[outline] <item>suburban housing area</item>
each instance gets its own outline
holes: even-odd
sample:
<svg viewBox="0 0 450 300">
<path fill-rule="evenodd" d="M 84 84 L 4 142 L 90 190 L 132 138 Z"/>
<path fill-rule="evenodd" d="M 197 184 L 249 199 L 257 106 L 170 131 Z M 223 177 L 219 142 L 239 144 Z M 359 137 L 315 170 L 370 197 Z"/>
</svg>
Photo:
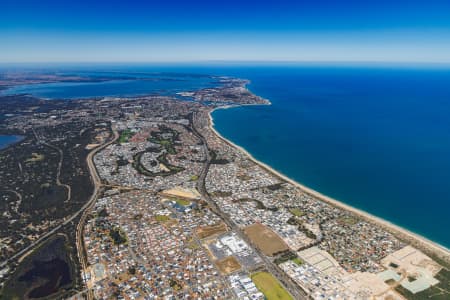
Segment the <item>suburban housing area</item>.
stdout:
<svg viewBox="0 0 450 300">
<path fill-rule="evenodd" d="M 448 251 L 365 214 L 336 203 L 293 182 L 253 159 L 248 153 L 220 136 L 212 127 L 211 110 L 237 105 L 265 105 L 270 103 L 245 89 L 246 81 L 232 78 L 221 78 L 221 86 L 181 93 L 176 97 L 160 96 L 90 99 L 48 103 L 44 100 L 24 99 L 34 104 L 34 111 L 17 105 L 17 99 L 8 98 L 10 105 L 1 109 L 11 117 L 2 121 L 2 130 L 21 130 L 24 153 L 15 155 L 14 147 L 1 152 L 0 178 L 5 190 L 1 195 L 8 204 L 2 217 L 0 282 L 3 288 L 1 299 L 46 297 L 80 299 L 416 299 L 448 299 L 450 295 L 450 257 Z M 51 203 L 34 204 L 32 197 L 40 197 L 36 190 L 51 195 Z M 44 263 L 54 276 L 42 274 L 34 269 Z M 36 183 L 35 190 L 27 184 L 17 184 L 18 179 Z M 46 175 L 35 171 L 46 165 Z M 61 211 L 51 210 L 54 206 L 62 207 Z M 13 166 L 5 166 L 14 157 Z"/>
</svg>

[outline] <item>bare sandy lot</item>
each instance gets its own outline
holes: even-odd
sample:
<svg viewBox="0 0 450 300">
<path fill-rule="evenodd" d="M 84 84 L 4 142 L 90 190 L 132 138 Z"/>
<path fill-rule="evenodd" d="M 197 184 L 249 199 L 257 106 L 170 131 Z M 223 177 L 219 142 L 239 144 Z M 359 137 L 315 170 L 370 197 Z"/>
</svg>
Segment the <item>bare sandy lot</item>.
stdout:
<svg viewBox="0 0 450 300">
<path fill-rule="evenodd" d="M 238 270 L 241 268 L 240 264 L 234 256 L 229 256 L 225 258 L 216 262 L 216 264 L 219 269 L 221 273 L 225 274 L 229 274 Z"/>
<path fill-rule="evenodd" d="M 227 232 L 227 226 L 223 223 L 219 223 L 219 224 L 211 226 L 207 226 L 197 227 L 196 230 L 197 236 L 201 239 L 203 239 L 209 237 L 213 235 L 219 234 Z"/>
<path fill-rule="evenodd" d="M 272 256 L 277 253 L 283 251 L 290 250 L 286 244 L 277 234 L 267 227 L 259 223 L 255 223 L 246 227 L 244 230 L 247 235 L 251 240 L 265 255 Z"/>
</svg>

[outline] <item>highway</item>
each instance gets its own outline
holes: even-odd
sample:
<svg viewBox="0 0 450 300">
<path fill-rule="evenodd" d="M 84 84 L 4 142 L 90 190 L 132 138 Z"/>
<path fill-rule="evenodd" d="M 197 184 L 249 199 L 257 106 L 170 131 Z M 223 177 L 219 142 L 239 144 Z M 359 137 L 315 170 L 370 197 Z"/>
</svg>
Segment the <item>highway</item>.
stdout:
<svg viewBox="0 0 450 300">
<path fill-rule="evenodd" d="M 205 182 L 211 163 L 211 156 L 206 139 L 201 135 L 195 127 L 194 122 L 197 114 L 193 113 L 192 118 L 192 131 L 202 142 L 206 156 L 206 160 L 197 182 L 197 188 L 203 199 L 207 202 L 214 213 L 221 217 L 230 229 L 237 233 L 239 237 L 248 243 L 256 252 L 262 258 L 265 269 L 276 277 L 290 294 L 296 299 L 307 299 L 306 293 L 297 286 L 270 258 L 266 256 L 258 249 L 238 226 L 224 213 L 220 209 L 216 203 L 211 198 L 205 187 Z M 94 186 L 94 190 L 89 200 L 75 213 L 68 218 L 62 223 L 45 234 L 31 244 L 0 264 L 0 268 L 4 266 L 9 262 L 26 253 L 39 244 L 57 232 L 61 228 L 74 220 L 81 214 L 76 230 L 76 245 L 82 273 L 87 269 L 88 265 L 83 242 L 83 230 L 86 218 L 96 202 L 102 183 L 92 158 L 100 151 L 114 142 L 119 138 L 119 133 L 113 129 L 113 139 L 99 147 L 91 151 L 86 158 L 88 166 Z M 93 293 L 91 289 L 86 289 L 87 295 L 87 299 L 93 299 Z"/>
<path fill-rule="evenodd" d="M 197 182 L 197 188 L 203 199 L 207 202 L 214 213 L 221 217 L 226 224 L 242 239 L 251 246 L 258 254 L 262 258 L 265 269 L 275 276 L 294 299 L 308 299 L 307 294 L 282 270 L 268 257 L 261 252 L 251 241 L 243 231 L 231 220 L 227 214 L 223 213 L 215 202 L 211 198 L 205 187 L 205 180 L 211 164 L 211 156 L 206 139 L 201 135 L 195 127 L 194 122 L 196 115 L 194 111 L 192 118 L 192 126 L 191 128 L 193 132 L 202 142 L 202 143 L 206 157 L 206 161 Z"/>
<path fill-rule="evenodd" d="M 89 200 L 82 208 L 78 213 L 82 213 L 76 229 L 76 244 L 78 256 L 80 263 L 81 267 L 81 271 L 83 274 L 88 265 L 87 263 L 87 259 L 85 256 L 85 252 L 83 240 L 83 230 L 85 221 L 87 216 L 94 205 L 97 199 L 101 185 L 101 180 L 99 176 L 93 160 L 94 157 L 97 153 L 116 141 L 120 137 L 117 131 L 113 130 L 114 138 L 108 142 L 90 152 L 86 158 L 88 166 L 94 186 L 94 191 Z M 88 288 L 87 299 L 93 299 L 93 293 L 91 289 Z M 84 281 L 84 276 L 82 276 L 82 277 Z"/>
</svg>

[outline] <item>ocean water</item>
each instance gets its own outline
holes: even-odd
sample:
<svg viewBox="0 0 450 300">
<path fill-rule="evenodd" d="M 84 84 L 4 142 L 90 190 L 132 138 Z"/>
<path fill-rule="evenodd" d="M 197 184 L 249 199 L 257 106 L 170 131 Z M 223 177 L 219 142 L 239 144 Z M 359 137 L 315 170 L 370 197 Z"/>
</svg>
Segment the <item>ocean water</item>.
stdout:
<svg viewBox="0 0 450 300">
<path fill-rule="evenodd" d="M 248 87 L 255 93 L 271 100 L 272 106 L 250 106 L 216 111 L 213 115 L 215 126 L 224 136 L 244 147 L 257 158 L 299 182 L 331 197 L 386 219 L 449 247 L 450 243 L 450 70 L 435 69 L 345 68 L 305 67 L 301 68 L 264 68 L 245 70 L 245 77 L 251 79 L 253 83 Z"/>
<path fill-rule="evenodd" d="M 21 136 L 9 135 L 0 135 L 0 150 L 5 148 L 8 146 L 21 140 L 22 138 Z"/>
<path fill-rule="evenodd" d="M 128 66 L 112 67 L 114 76 L 118 74 L 125 76 L 130 69 L 136 72 L 165 72 L 190 74 L 185 81 L 166 81 L 124 80 L 100 83 L 57 84 L 25 86 L 5 91 L 27 93 L 46 98 L 74 98 L 94 96 L 129 95 L 143 94 L 161 91 L 172 91 L 190 90 L 211 85 L 211 78 L 191 74 L 204 74 L 234 76 L 252 80 L 249 89 L 272 102 L 271 106 L 249 106 L 215 111 L 213 115 L 216 129 L 226 137 L 245 148 L 257 158 L 297 181 L 329 196 L 405 227 L 450 248 L 450 68 L 387 66 L 300 65 L 290 66 L 233 65 L 229 66 Z"/>
</svg>

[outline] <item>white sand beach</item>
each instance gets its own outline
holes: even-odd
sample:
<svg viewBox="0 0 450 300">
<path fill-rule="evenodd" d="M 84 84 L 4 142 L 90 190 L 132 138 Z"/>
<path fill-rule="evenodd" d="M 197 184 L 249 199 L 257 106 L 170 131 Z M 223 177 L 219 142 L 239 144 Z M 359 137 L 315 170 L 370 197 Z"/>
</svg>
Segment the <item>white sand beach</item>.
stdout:
<svg viewBox="0 0 450 300">
<path fill-rule="evenodd" d="M 262 168 L 296 187 L 320 200 L 342 209 L 349 211 L 362 218 L 368 221 L 379 225 L 399 238 L 424 251 L 429 253 L 431 252 L 448 263 L 450 263 L 450 250 L 443 246 L 424 237 L 401 227 L 381 218 L 375 216 L 362 210 L 355 208 L 335 199 L 329 197 L 302 184 L 295 181 L 281 173 L 275 170 L 266 164 L 254 158 L 250 153 L 240 146 L 236 145 L 231 141 L 223 137 L 214 127 L 212 112 L 217 109 L 227 109 L 237 106 L 228 106 L 214 109 L 209 112 L 209 127 L 218 137 L 228 144 L 234 147 L 249 157 L 250 160 L 257 164 Z"/>
</svg>

